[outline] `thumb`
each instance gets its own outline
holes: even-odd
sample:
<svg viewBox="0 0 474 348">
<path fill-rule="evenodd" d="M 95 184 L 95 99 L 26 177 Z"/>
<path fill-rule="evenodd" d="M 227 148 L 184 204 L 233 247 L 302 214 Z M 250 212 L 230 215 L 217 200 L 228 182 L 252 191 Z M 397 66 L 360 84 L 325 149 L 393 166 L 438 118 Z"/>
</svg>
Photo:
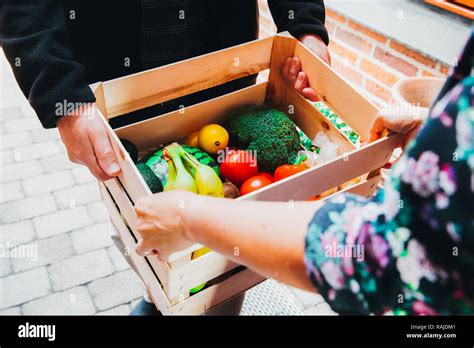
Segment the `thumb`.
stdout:
<svg viewBox="0 0 474 348">
<path fill-rule="evenodd" d="M 156 251 L 155 251 L 150 243 L 146 243 L 142 238 L 137 244 L 136 248 L 135 250 L 138 255 L 143 256 L 147 256 L 156 254 Z"/>
<path fill-rule="evenodd" d="M 116 176 L 120 171 L 120 167 L 114 152 L 109 138 L 107 133 L 102 124 L 89 130 L 89 138 L 91 142 L 97 161 L 102 170 L 110 176 Z M 96 120 L 96 122 L 101 122 L 100 120 Z"/>
</svg>

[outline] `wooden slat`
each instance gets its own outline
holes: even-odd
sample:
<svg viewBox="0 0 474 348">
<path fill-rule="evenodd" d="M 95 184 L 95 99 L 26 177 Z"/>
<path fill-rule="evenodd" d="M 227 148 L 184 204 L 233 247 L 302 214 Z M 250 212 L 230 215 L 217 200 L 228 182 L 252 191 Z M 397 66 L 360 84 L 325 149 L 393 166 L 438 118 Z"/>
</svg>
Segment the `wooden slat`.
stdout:
<svg viewBox="0 0 474 348">
<path fill-rule="evenodd" d="M 141 198 L 152 194 L 150 190 L 135 166 L 128 153 L 120 141 L 118 136 L 112 129 L 106 120 L 102 116 L 102 120 L 110 140 L 119 165 L 121 169 L 118 177 L 132 199 L 134 204 Z"/>
<path fill-rule="evenodd" d="M 243 77 L 254 74 L 269 68 L 270 56 L 273 41 L 273 37 L 254 41 L 176 63 L 108 81 L 104 83 L 104 89 L 108 118 L 110 118 L 203 90 Z"/>
<path fill-rule="evenodd" d="M 158 279 L 157 279 L 150 266 L 143 257 L 139 256 L 135 251 L 135 241 L 126 226 L 121 219 L 120 214 L 116 208 L 111 196 L 110 196 L 105 188 L 105 185 L 101 184 L 100 186 L 104 204 L 105 204 L 110 215 L 113 224 L 119 233 L 120 237 L 126 246 L 129 247 L 129 256 L 140 276 L 157 306 L 163 314 L 172 314 L 171 308 L 171 304 L 163 290 Z"/>
<path fill-rule="evenodd" d="M 282 68 L 286 59 L 290 57 L 293 57 L 297 40 L 288 33 L 287 32 L 281 33 L 275 36 L 272 49 L 270 68 L 266 98 L 266 104 L 278 109 L 282 110 L 286 104 L 286 100 L 288 87 L 283 79 L 282 72 Z"/>
<path fill-rule="evenodd" d="M 322 100 L 340 117 L 354 130 L 365 139 L 369 138 L 371 124 L 378 111 L 376 106 L 360 93 L 348 84 L 345 79 L 333 70 L 325 63 L 302 44 L 298 42 L 295 49 L 295 56 L 301 58 L 302 68 L 308 76 L 311 86 L 315 89 Z"/>
<path fill-rule="evenodd" d="M 133 242 L 127 245 L 129 248 L 134 250 L 136 245 L 135 240 L 139 240 L 139 236 L 136 230 L 136 216 L 134 210 L 123 191 L 115 181 L 111 180 L 101 184 L 101 194 L 106 205 L 108 211 L 115 225 L 123 224 L 125 227 L 127 232 L 130 236 Z M 170 269 L 167 263 L 161 261 L 155 256 L 147 256 L 147 258 L 155 272 L 159 278 L 165 293 L 168 293 Z M 130 228 L 130 231 L 124 224 L 120 215 L 122 215 L 126 220 Z M 116 209 L 115 204 L 119 205 L 120 212 Z M 112 198 L 114 202 L 109 203 Z M 107 192 L 107 188 L 111 193 Z"/>
<path fill-rule="evenodd" d="M 185 137 L 194 131 L 198 130 L 203 126 L 210 123 L 221 123 L 225 121 L 229 113 L 239 107 L 252 104 L 263 104 L 265 97 L 267 82 L 259 84 L 255 85 L 188 107 L 182 110 L 168 113 L 157 117 L 119 128 L 115 130 L 118 137 L 125 138 L 133 142 L 138 147 L 139 151 L 156 148 L 160 145 Z"/>
<path fill-rule="evenodd" d="M 337 193 L 344 192 L 346 192 L 354 194 L 368 198 L 372 197 L 378 187 L 378 185 L 381 179 L 381 175 L 379 175 L 371 178 L 362 182 L 346 188 Z"/>
<path fill-rule="evenodd" d="M 305 200 L 320 193 L 337 186 L 349 180 L 362 175 L 376 168 L 382 167 L 389 159 L 391 154 L 398 143 L 400 136 L 395 134 L 368 144 L 360 149 L 354 150 L 331 161 L 311 168 L 246 195 L 238 198 L 244 200 L 274 201 Z"/>
<path fill-rule="evenodd" d="M 174 269 L 170 272 L 168 295 L 170 297 L 179 297 L 180 294 L 203 283 L 213 279 L 239 266 L 238 264 L 229 260 L 216 252 L 212 251 L 178 268 Z"/>
<path fill-rule="evenodd" d="M 300 94 L 293 90 L 288 90 L 287 95 L 286 105 L 283 111 L 289 115 L 295 123 L 309 138 L 313 139 L 319 131 L 324 132 L 330 139 L 334 143 L 338 146 L 339 153 L 348 153 L 356 148 L 338 128 L 329 120 L 323 115 L 319 111 L 313 104 L 313 103 L 301 96 Z M 293 110 L 293 114 L 289 113 Z"/>
<path fill-rule="evenodd" d="M 200 314 L 207 311 L 216 306 L 245 291 L 262 282 L 266 278 L 248 269 L 245 269 L 232 276 L 220 283 L 214 285 L 190 297 L 184 301 L 172 307 L 173 313 L 178 315 L 183 314 Z"/>
</svg>

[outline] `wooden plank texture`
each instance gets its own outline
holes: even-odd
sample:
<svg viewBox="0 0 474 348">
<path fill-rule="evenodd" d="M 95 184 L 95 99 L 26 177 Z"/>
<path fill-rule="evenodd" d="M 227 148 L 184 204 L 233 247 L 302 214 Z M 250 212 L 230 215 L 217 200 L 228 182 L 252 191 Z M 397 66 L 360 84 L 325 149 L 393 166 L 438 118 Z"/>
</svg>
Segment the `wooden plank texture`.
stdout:
<svg viewBox="0 0 474 348">
<path fill-rule="evenodd" d="M 273 37 L 254 41 L 190 59 L 131 75 L 104 82 L 104 89 L 108 118 L 110 118 L 183 96 L 207 89 L 239 78 L 254 74 L 269 68 L 270 56 L 273 41 Z"/>
</svg>

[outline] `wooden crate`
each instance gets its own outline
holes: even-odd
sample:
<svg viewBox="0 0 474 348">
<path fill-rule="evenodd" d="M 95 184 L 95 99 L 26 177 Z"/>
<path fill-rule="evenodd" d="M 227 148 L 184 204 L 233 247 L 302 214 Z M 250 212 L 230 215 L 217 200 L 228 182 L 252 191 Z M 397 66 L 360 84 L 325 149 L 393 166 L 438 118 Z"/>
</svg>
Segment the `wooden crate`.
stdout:
<svg viewBox="0 0 474 348">
<path fill-rule="evenodd" d="M 261 282 L 264 278 L 213 251 L 192 260 L 192 252 L 203 246 L 199 245 L 172 254 L 167 262 L 160 262 L 155 256 L 141 257 L 135 253 L 135 245 L 138 238 L 134 202 L 151 193 L 119 139 L 124 138 L 135 142 L 140 152 L 181 138 L 209 123 L 222 123 L 230 112 L 240 106 L 265 103 L 284 111 L 311 139 L 322 129 L 343 152 L 338 158 L 258 190 L 238 199 L 280 201 L 303 200 L 338 186 L 351 179 L 361 176 L 362 182 L 343 190 L 370 197 L 377 187 L 380 178 L 379 170 L 389 159 L 398 141 L 398 135 L 388 136 L 360 148 L 356 147 L 309 102 L 284 84 L 280 70 L 285 59 L 294 55 L 300 57 L 304 71 L 308 74 L 311 86 L 315 87 L 322 100 L 364 138 L 368 138 L 370 125 L 378 109 L 348 84 L 345 80 L 289 34 L 283 33 L 276 36 L 251 42 L 173 64 L 105 82 L 97 83 L 91 86 L 97 98 L 97 105 L 101 112 L 122 171 L 117 178 L 100 184 L 102 196 L 115 227 L 127 248 L 126 253 L 158 308 L 165 314 L 200 314 Z M 260 72 L 270 69 L 269 80 L 220 97 L 114 130 L 109 126 L 107 119 L 222 84 L 232 80 Z M 189 297 L 189 289 L 206 282 L 212 285 Z"/>
</svg>

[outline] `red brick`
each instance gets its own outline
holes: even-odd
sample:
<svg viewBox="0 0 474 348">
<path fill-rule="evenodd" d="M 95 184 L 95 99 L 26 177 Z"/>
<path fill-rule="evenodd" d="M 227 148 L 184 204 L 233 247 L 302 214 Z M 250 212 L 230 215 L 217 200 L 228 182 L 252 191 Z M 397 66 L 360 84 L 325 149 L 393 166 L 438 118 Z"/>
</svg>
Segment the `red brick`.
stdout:
<svg viewBox="0 0 474 348">
<path fill-rule="evenodd" d="M 431 77 L 435 76 L 431 73 L 425 70 L 422 71 L 422 76 Z"/>
<path fill-rule="evenodd" d="M 372 43 L 365 39 L 348 31 L 341 28 L 337 28 L 336 31 L 336 37 L 345 43 L 365 53 L 370 54 L 372 49 Z"/>
<path fill-rule="evenodd" d="M 329 48 L 331 55 L 335 55 L 340 56 L 342 60 L 347 59 L 353 64 L 355 64 L 356 60 L 357 60 L 358 54 L 340 45 L 333 40 L 331 40 L 329 44 Z"/>
<path fill-rule="evenodd" d="M 333 69 L 346 78 L 358 85 L 362 85 L 362 75 L 359 73 L 348 64 L 344 64 L 341 60 L 333 57 L 331 65 Z"/>
<path fill-rule="evenodd" d="M 386 89 L 378 84 L 373 82 L 373 81 L 367 79 L 365 83 L 365 89 L 374 95 L 387 102 L 391 100 L 391 93 Z"/>
<path fill-rule="evenodd" d="M 450 69 L 448 66 L 441 64 L 440 69 L 439 69 L 442 74 L 447 75 L 449 73 L 449 69 Z"/>
<path fill-rule="evenodd" d="M 335 12 L 330 9 L 326 8 L 326 16 L 332 18 L 333 18 L 338 21 L 342 23 L 345 23 L 346 19 L 345 17 Z"/>
<path fill-rule="evenodd" d="M 349 19 L 348 26 L 365 35 L 383 44 L 387 41 L 387 40 L 386 36 L 381 35 L 370 29 L 364 26 L 350 20 Z"/>
<path fill-rule="evenodd" d="M 399 78 L 396 76 L 388 72 L 382 67 L 368 60 L 363 58 L 360 65 L 361 69 L 369 74 L 386 85 L 391 86 L 397 82 Z"/>
<path fill-rule="evenodd" d="M 404 60 L 389 53 L 385 51 L 378 47 L 376 47 L 374 55 L 375 58 L 389 66 L 399 71 L 407 76 L 415 76 L 418 70 L 418 68 Z"/>
<path fill-rule="evenodd" d="M 408 57 L 411 58 L 424 65 L 433 68 L 435 68 L 437 62 L 411 49 L 410 49 L 403 45 L 397 42 L 392 40 L 390 43 L 390 47 L 395 50 Z"/>
</svg>

